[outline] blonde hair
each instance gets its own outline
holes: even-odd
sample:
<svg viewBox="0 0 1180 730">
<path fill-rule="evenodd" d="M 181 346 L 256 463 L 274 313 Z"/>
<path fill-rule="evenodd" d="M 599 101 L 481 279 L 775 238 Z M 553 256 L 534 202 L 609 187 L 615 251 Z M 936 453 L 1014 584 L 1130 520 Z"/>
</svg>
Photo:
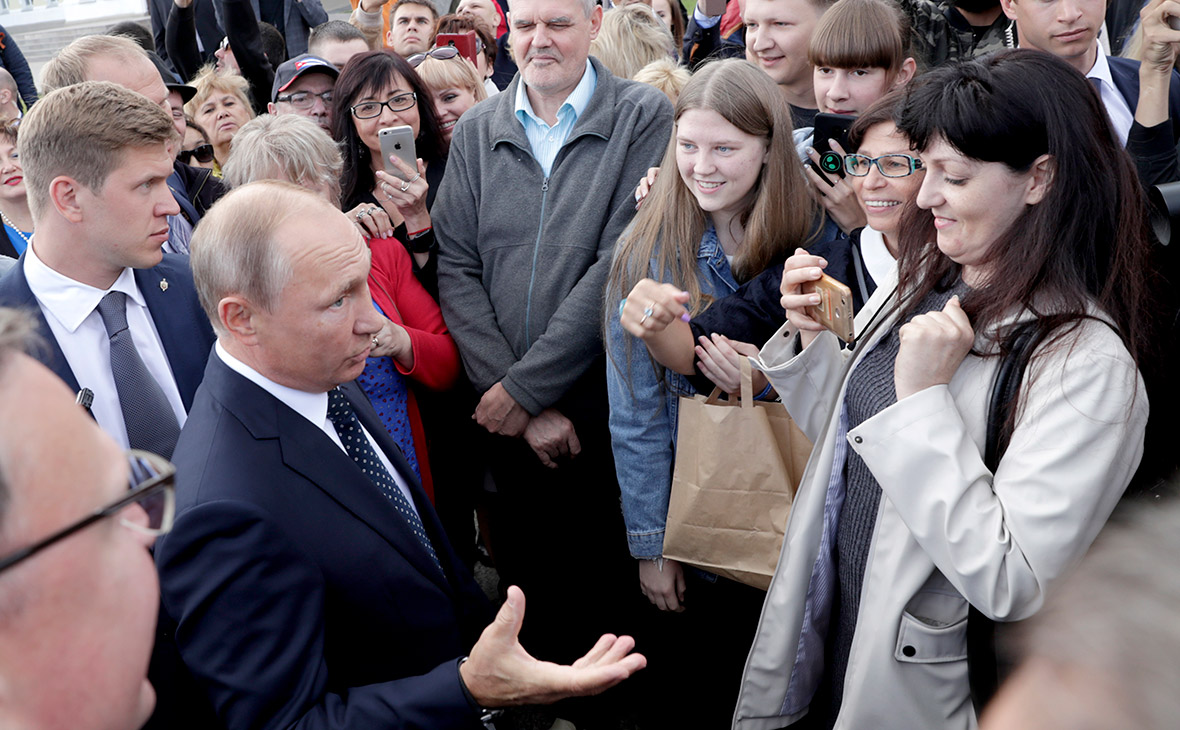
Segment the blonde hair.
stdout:
<svg viewBox="0 0 1180 730">
<path fill-rule="evenodd" d="M 680 94 L 691 78 L 690 72 L 670 58 L 661 58 L 646 65 L 633 76 L 633 80 L 653 86 L 666 95 L 675 106 Z"/>
<path fill-rule="evenodd" d="M 236 96 L 247 109 L 250 115 L 254 117 L 254 108 L 251 101 L 249 82 L 237 73 L 218 73 L 213 65 L 205 65 L 189 83 L 197 90 L 195 94 L 184 106 L 186 114 L 196 118 L 201 108 L 210 97 L 217 93 L 227 93 Z"/>
<path fill-rule="evenodd" d="M 43 70 L 41 86 L 43 93 L 86 81 L 88 65 L 91 58 L 101 56 L 124 60 L 140 58 L 150 60 L 143 48 L 125 36 L 89 35 L 75 40 L 60 51 L 54 58 L 47 62 Z"/>
<path fill-rule="evenodd" d="M 732 263 L 733 274 L 738 281 L 748 280 L 806 241 L 814 228 L 817 207 L 808 191 L 808 183 L 800 173 L 792 139 L 793 130 L 788 106 L 771 78 L 745 60 L 729 59 L 705 63 L 686 85 L 675 108 L 676 123 L 655 183 L 632 225 L 617 244 L 608 286 L 612 292 L 624 293 L 653 272 L 690 293 L 689 308 L 695 315 L 712 302 L 701 293 L 696 254 L 707 223 L 706 215 L 678 174 L 676 129 L 684 112 L 697 109 L 712 110 L 743 132 L 767 140 L 767 157 L 750 193 L 748 207 L 739 218 L 744 230 L 744 244 Z"/>
<path fill-rule="evenodd" d="M 340 195 L 340 176 L 344 164 L 339 149 L 325 131 L 308 118 L 296 114 L 276 115 L 266 114 L 255 118 L 242 127 L 234 138 L 233 154 L 223 169 L 224 180 L 233 188 L 264 179 L 276 179 L 285 180 L 307 188 L 326 189 L 331 193 L 333 201 L 338 204 Z"/>
<path fill-rule="evenodd" d="M 30 109 L 21 124 L 19 149 L 24 170 L 28 203 L 35 222 L 39 217 L 39 213 L 47 204 L 50 182 L 58 176 L 68 176 L 96 193 L 101 189 L 110 171 L 119 166 L 124 149 L 163 145 L 177 138 L 171 116 L 142 95 L 109 82 L 81 82 L 49 93 Z"/>
<path fill-rule="evenodd" d="M 601 28 L 597 37 L 591 42 L 590 54 L 596 56 L 615 76 L 630 79 L 643 67 L 660 58 L 671 57 L 675 50 L 671 33 L 650 7 L 641 3 L 637 3 L 614 8 L 604 13 Z"/>
<path fill-rule="evenodd" d="M 464 88 L 469 90 L 478 102 L 487 99 L 487 91 L 474 65 L 461 55 L 450 59 L 438 59 L 426 56 L 416 69 L 423 82 L 433 92 L 451 88 Z"/>
</svg>

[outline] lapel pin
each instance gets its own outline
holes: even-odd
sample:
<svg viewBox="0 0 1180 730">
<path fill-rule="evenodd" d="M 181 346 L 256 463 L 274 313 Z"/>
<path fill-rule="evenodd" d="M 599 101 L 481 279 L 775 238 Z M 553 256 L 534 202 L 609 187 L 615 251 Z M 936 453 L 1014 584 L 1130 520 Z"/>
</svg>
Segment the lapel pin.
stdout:
<svg viewBox="0 0 1180 730">
<path fill-rule="evenodd" d="M 160 284 L 159 282 L 159 287 L 162 292 L 166 292 L 169 286 L 169 285 L 166 279 L 161 279 Z"/>
</svg>

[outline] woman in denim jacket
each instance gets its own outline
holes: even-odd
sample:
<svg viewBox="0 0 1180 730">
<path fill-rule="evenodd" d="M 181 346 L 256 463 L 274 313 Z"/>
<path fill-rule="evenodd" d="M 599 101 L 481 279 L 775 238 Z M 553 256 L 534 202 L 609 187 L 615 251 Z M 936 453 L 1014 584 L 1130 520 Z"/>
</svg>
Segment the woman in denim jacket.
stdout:
<svg viewBox="0 0 1180 730">
<path fill-rule="evenodd" d="M 686 86 L 675 108 L 676 125 L 662 164 L 679 172 L 658 177 L 636 219 L 618 242 L 608 284 L 607 311 L 608 390 L 611 408 L 610 427 L 630 551 L 638 559 L 641 590 L 661 611 L 686 612 L 683 617 L 658 616 L 656 634 L 678 631 L 686 620 L 712 634 L 710 643 L 723 657 L 694 645 L 692 658 L 678 654 L 675 642 L 646 649 L 655 682 L 673 681 L 682 693 L 698 684 L 703 695 L 688 691 L 688 696 L 717 696 L 718 687 L 735 687 L 764 594 L 729 581 L 693 580 L 688 600 L 682 566 L 661 557 L 674 460 L 678 396 L 694 392 L 685 379 L 656 365 L 641 342 L 626 333 L 618 322 L 625 306 L 641 314 L 654 301 L 644 293 L 666 281 L 682 289 L 682 302 L 695 314 L 768 267 L 778 266 L 795 247 L 804 243 L 818 215 L 793 155 L 789 110 L 770 78 L 746 61 L 724 60 L 705 65 Z M 716 712 L 723 723 L 732 712 L 732 704 L 710 702 L 706 712 Z M 687 702 L 693 723 L 701 727 L 701 705 Z M 733 642 L 722 639 L 723 630 L 738 633 Z"/>
</svg>

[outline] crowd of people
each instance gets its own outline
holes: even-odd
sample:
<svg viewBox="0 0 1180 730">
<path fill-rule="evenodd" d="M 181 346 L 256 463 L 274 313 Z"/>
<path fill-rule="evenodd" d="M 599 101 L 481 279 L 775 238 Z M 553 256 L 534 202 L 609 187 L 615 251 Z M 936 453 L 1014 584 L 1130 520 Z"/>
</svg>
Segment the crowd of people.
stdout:
<svg viewBox="0 0 1180 730">
<path fill-rule="evenodd" d="M 1170 248 L 1152 232 L 1147 191 L 1180 180 L 1180 29 L 1177 0 L 711 0 L 598 5 L 594 0 L 358 0 L 348 20 L 329 20 L 319 0 L 151 0 L 151 30 L 131 22 L 72 42 L 45 65 L 38 85 L 0 27 L 0 728 L 182 728 L 852 728 L 1075 727 L 1080 720 L 1163 730 L 1180 710 L 1168 686 L 1175 637 L 1167 630 L 1176 508 L 1131 509 L 1116 530 L 1103 527 L 1138 492 L 1167 503 L 1177 310 Z M 742 394 L 790 417 L 810 443 L 768 589 L 665 555 L 685 399 L 700 395 L 736 401 Z M 853 334 L 831 324 L 817 285 L 846 288 Z"/>
</svg>

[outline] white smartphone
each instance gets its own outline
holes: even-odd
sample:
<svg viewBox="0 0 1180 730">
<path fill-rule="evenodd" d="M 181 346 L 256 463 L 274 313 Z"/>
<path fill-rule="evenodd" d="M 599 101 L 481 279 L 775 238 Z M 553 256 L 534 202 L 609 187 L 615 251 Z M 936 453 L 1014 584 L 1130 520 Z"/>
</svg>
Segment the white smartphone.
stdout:
<svg viewBox="0 0 1180 730">
<path fill-rule="evenodd" d="M 384 164 L 385 172 L 404 180 L 410 179 L 390 161 L 390 157 L 395 156 L 407 165 L 411 170 L 417 170 L 415 143 L 413 131 L 408 124 L 394 127 L 384 128 L 379 131 L 379 141 Z"/>
</svg>

